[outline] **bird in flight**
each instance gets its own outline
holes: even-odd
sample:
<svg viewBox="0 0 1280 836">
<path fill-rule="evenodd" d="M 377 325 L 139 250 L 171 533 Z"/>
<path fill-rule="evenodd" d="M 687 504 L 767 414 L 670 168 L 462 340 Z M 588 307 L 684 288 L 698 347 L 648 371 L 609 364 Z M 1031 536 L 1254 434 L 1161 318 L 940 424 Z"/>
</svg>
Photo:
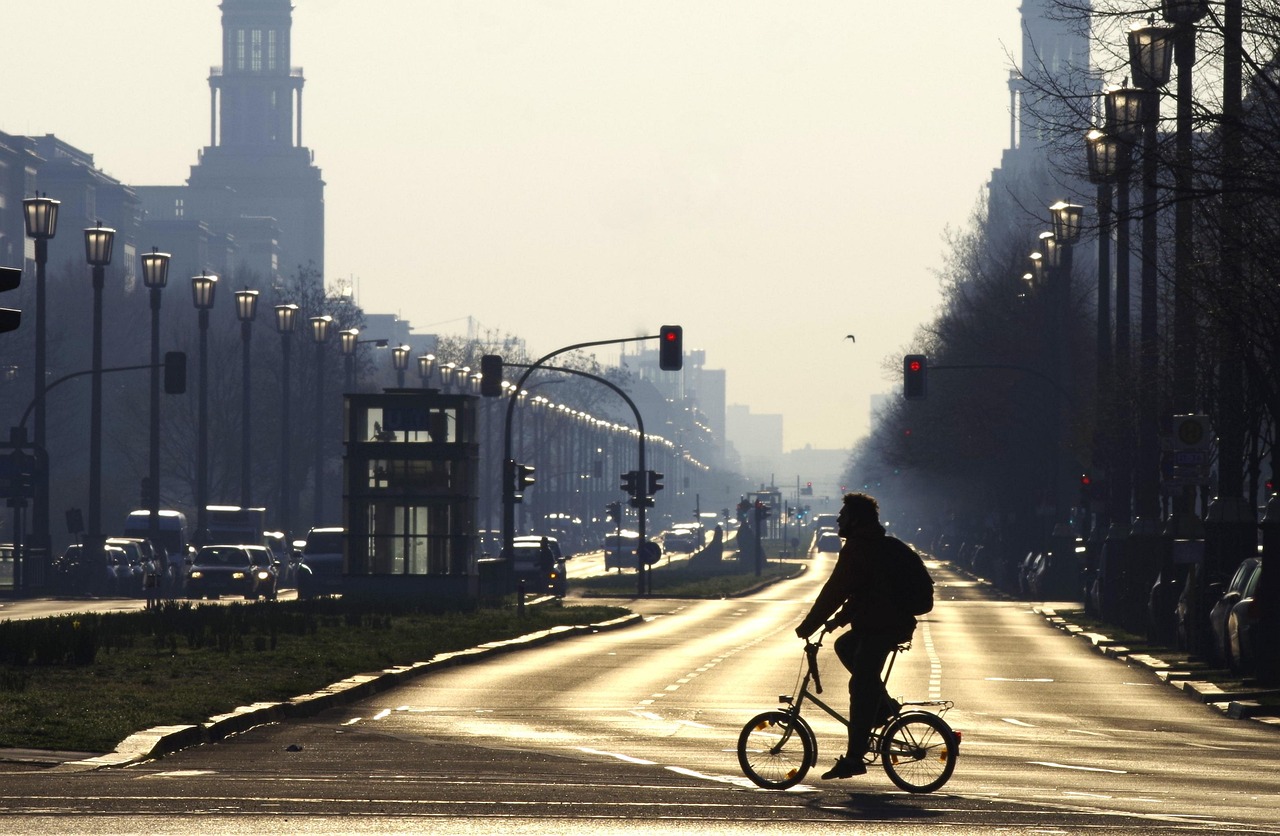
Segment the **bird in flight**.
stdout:
<svg viewBox="0 0 1280 836">
<path fill-rule="evenodd" d="M 855 336 L 851 334 L 845 336 L 845 338 L 850 340 L 851 341 L 856 342 Z"/>
</svg>

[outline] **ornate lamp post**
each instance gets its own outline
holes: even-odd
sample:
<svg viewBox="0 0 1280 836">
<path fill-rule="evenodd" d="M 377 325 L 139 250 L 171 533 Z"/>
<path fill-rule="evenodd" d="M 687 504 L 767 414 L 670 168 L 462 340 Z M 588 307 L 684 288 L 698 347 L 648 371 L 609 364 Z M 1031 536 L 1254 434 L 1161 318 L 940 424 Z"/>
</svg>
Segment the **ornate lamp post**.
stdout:
<svg viewBox="0 0 1280 836">
<path fill-rule="evenodd" d="M 345 389 L 349 392 L 354 392 L 356 388 L 355 361 L 356 350 L 359 342 L 359 329 L 352 328 L 340 331 L 338 335 L 340 340 L 340 350 L 344 360 Z"/>
<path fill-rule="evenodd" d="M 392 352 L 393 366 L 396 372 L 397 378 L 397 388 L 404 388 L 405 382 L 405 374 L 408 364 L 411 347 L 407 345 L 400 345 L 393 348 Z"/>
<path fill-rule="evenodd" d="M 249 507 L 251 503 L 251 417 L 251 356 L 250 349 L 252 325 L 255 320 L 259 296 L 259 291 L 246 288 L 235 293 L 236 313 L 241 325 L 242 355 L 242 401 L 241 420 L 242 424 L 241 489 L 241 507 Z"/>
<path fill-rule="evenodd" d="M 1126 497 L 1123 516 L 1127 524 L 1129 480 L 1117 443 L 1119 427 L 1114 417 L 1118 407 L 1113 377 L 1111 326 L 1111 255 L 1112 187 L 1122 175 L 1127 176 L 1128 147 L 1116 137 L 1098 130 L 1091 130 L 1086 135 L 1086 153 L 1090 180 L 1097 185 L 1098 226 L 1097 253 L 1098 268 L 1097 289 L 1097 344 L 1096 385 L 1099 421 L 1095 421 L 1094 460 L 1107 462 L 1108 472 L 1100 475 L 1106 487 L 1102 524 L 1109 524 L 1117 505 L 1117 497 L 1122 486 Z"/>
<path fill-rule="evenodd" d="M 324 347 L 330 335 L 333 318 L 329 315 L 310 317 L 312 337 L 316 347 L 316 388 L 314 458 L 314 486 L 313 525 L 324 525 L 323 469 L 324 425 Z"/>
<path fill-rule="evenodd" d="M 290 417 L 291 409 L 291 339 L 297 323 L 298 304 L 287 303 L 274 306 L 277 332 L 281 335 L 282 357 L 282 399 L 281 403 L 280 482 L 280 526 L 285 535 L 286 545 L 291 544 L 291 534 L 293 518 L 292 510 L 291 471 L 291 439 L 293 430 Z"/>
<path fill-rule="evenodd" d="M 197 523 L 195 536 L 200 544 L 206 543 L 209 537 L 207 512 L 208 498 L 208 340 L 209 311 L 213 308 L 218 277 L 203 273 L 191 279 L 193 304 L 198 311 L 199 323 L 199 351 L 197 471 L 196 482 Z"/>
<path fill-rule="evenodd" d="M 148 537 L 154 544 L 159 542 L 160 451 L 160 339 L 159 334 L 161 299 L 161 292 L 167 285 L 168 268 L 171 256 L 153 247 L 152 252 L 142 254 L 140 258 L 144 284 L 149 289 L 151 318 L 150 325 L 150 364 L 149 466 L 145 494 L 145 499 L 148 512 Z"/>
<path fill-rule="evenodd" d="M 1138 473 L 1136 483 L 1136 515 L 1153 526 L 1159 514 L 1158 489 L 1159 462 L 1158 375 L 1159 352 L 1157 327 L 1158 273 L 1157 179 L 1158 171 L 1157 129 L 1159 114 L 1158 88 L 1168 83 L 1171 69 L 1173 29 L 1149 24 L 1130 30 L 1128 37 L 1131 70 L 1136 86 L 1145 93 L 1142 107 L 1143 135 L 1142 165 L 1143 183 L 1142 259 L 1138 405 Z"/>
<path fill-rule="evenodd" d="M 106 266 L 111 262 L 115 230 L 103 227 L 100 221 L 95 227 L 84 230 L 86 253 L 86 259 L 92 268 L 93 296 L 92 369 L 90 435 L 88 549 L 91 554 L 100 554 L 103 544 L 103 534 L 101 526 L 101 453 L 103 356 L 102 358 L 103 298 Z"/>
<path fill-rule="evenodd" d="M 46 267 L 48 256 L 48 241 L 55 236 L 60 202 L 45 196 L 24 199 L 23 206 L 26 235 L 35 240 L 36 288 L 34 381 L 34 445 L 42 450 L 46 443 L 45 397 L 47 353 Z M 33 544 L 47 553 L 49 542 L 49 513 L 48 474 L 42 470 L 38 477 L 33 505 Z"/>
<path fill-rule="evenodd" d="M 436 358 L 434 354 L 428 353 L 417 358 L 419 374 L 423 388 L 429 389 L 431 376 L 436 364 Z"/>
</svg>

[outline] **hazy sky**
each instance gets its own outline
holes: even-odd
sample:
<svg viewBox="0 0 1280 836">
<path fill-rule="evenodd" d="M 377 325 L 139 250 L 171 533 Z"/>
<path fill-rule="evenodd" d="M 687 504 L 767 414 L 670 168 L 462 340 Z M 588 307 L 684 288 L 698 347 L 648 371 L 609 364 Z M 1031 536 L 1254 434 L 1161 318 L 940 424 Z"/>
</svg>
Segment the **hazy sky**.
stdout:
<svg viewBox="0 0 1280 836">
<path fill-rule="evenodd" d="M 469 316 L 484 330 L 524 337 L 535 356 L 569 343 L 650 334 L 666 323 L 684 325 L 686 348 L 706 350 L 707 366 L 727 369 L 728 401 L 785 417 L 785 448 L 849 446 L 867 431 L 871 394 L 901 389 L 882 369 L 885 357 L 899 357 L 937 306 L 944 229 L 963 226 L 1008 141 L 1008 52 L 1019 44 L 1018 0 L 895 3 L 807 0 L 294 0 L 293 64 L 305 70 L 303 137 L 325 179 L 327 280 L 353 279 L 366 311 L 398 313 L 420 332 L 465 333 Z M 209 136 L 209 67 L 221 64 L 218 0 L 7 0 L 0 129 L 13 134 L 54 134 L 93 155 L 104 172 L 132 185 L 182 184 Z"/>
</svg>

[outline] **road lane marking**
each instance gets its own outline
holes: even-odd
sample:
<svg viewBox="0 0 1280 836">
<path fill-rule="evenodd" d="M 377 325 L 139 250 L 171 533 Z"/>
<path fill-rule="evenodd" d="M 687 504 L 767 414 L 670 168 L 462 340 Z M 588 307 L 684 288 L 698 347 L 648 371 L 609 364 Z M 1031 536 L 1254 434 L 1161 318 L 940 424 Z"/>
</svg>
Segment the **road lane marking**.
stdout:
<svg viewBox="0 0 1280 836">
<path fill-rule="evenodd" d="M 585 747 L 578 747 L 578 750 L 587 753 L 617 759 L 625 762 L 642 765 L 657 765 L 654 761 L 638 758 L 618 753 L 603 751 Z"/>
<path fill-rule="evenodd" d="M 1018 726 L 1030 728 L 1034 728 L 1037 726 L 1012 718 L 1001 718 L 1003 722 Z"/>
<path fill-rule="evenodd" d="M 1055 680 L 1048 678 L 1017 678 L 995 677 L 986 677 L 984 681 L 1003 682 L 1030 683 L 1053 683 Z"/>
<path fill-rule="evenodd" d="M 1070 765 L 1066 765 L 1053 762 L 1049 762 L 1031 761 L 1030 764 L 1054 768 L 1080 771 L 1095 772 L 1114 774 L 1131 774 L 1127 771 L 1093 767 Z"/>
</svg>

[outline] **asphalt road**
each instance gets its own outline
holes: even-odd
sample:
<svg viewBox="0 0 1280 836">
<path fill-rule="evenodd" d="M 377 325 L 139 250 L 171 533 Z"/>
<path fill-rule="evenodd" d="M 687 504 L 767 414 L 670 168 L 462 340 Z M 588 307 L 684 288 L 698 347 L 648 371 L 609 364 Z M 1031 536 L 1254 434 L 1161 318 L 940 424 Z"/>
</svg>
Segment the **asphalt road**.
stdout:
<svg viewBox="0 0 1280 836">
<path fill-rule="evenodd" d="M 956 702 L 947 719 L 964 734 L 960 761 L 951 782 L 934 795 L 901 794 L 880 770 L 841 782 L 816 777 L 842 746 L 841 728 L 814 713 L 821 766 L 788 792 L 761 791 L 745 780 L 737 765 L 733 744 L 743 722 L 794 688 L 802 647 L 793 631 L 826 574 L 824 560 L 811 573 L 744 599 L 701 602 L 650 600 L 629 603 L 648 618 L 639 626 L 571 639 L 429 674 L 376 696 L 301 720 L 263 726 L 214 745 L 201 746 L 130 768 L 88 772 L 6 771 L 0 795 L 0 830 L 17 833 L 239 833 L 289 830 L 298 833 L 940 833 L 1279 833 L 1280 787 L 1275 729 L 1223 718 L 1140 669 L 1103 657 L 1046 623 L 1026 603 L 1004 600 L 935 564 L 940 602 L 917 630 L 914 648 L 897 662 L 889 691 L 911 698 L 945 698 Z M 832 653 L 823 650 L 825 694 L 841 705 L 845 679 Z"/>
</svg>

